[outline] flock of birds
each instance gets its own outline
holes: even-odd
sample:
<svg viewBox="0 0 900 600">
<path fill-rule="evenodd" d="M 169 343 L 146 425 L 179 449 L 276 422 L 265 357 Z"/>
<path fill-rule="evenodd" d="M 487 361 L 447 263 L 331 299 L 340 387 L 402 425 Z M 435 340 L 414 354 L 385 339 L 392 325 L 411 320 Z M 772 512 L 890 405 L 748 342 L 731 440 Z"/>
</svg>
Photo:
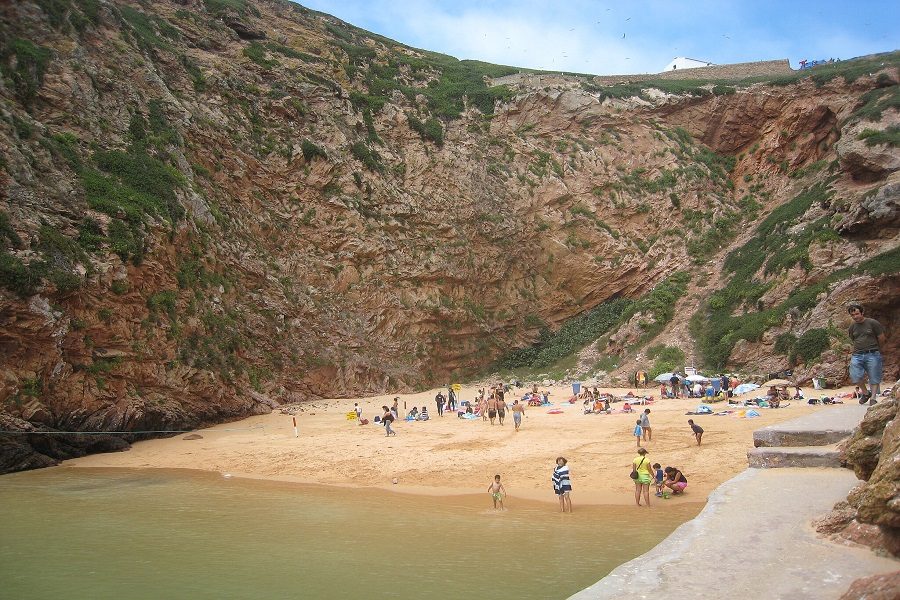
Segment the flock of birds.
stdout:
<svg viewBox="0 0 900 600">
<path fill-rule="evenodd" d="M 624 19 L 624 23 L 630 21 L 632 17 L 628 17 Z M 564 58 L 568 58 L 568 55 L 564 52 L 560 54 Z M 512 49 L 512 45 L 510 44 L 505 47 L 507 50 Z M 523 54 L 529 51 L 524 47 L 521 51 Z M 573 27 L 569 29 L 569 32 L 573 32 L 577 29 Z M 624 31 L 622 34 L 622 39 L 626 39 L 626 34 Z M 586 58 L 584 62 L 588 64 L 591 60 Z M 601 21 L 597 21 L 597 24 L 601 25 L 605 22 Z M 505 39 L 509 41 L 513 38 L 507 36 Z M 555 58 L 551 58 L 551 63 L 555 63 Z M 630 57 L 624 57 L 624 60 L 630 60 Z M 608 12 L 612 9 L 609 8 L 604 9 Z M 730 37 L 723 35 L 726 39 L 730 39 Z M 486 37 L 489 35 L 485 32 L 484 37 Z M 676 50 L 679 48 L 675 47 L 672 49 Z"/>
</svg>

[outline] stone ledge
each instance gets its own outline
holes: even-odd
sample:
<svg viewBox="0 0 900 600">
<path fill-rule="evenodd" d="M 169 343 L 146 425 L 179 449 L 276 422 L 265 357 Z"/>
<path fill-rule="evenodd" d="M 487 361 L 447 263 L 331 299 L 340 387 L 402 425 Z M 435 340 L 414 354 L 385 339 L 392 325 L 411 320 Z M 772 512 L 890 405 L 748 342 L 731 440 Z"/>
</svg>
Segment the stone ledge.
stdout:
<svg viewBox="0 0 900 600">
<path fill-rule="evenodd" d="M 820 446 L 808 446 L 804 447 L 775 447 L 755 448 L 747 451 L 749 468 L 778 468 L 799 467 L 803 468 L 810 467 L 826 467 L 837 468 L 842 467 L 841 453 L 836 446 L 824 447 Z"/>
<path fill-rule="evenodd" d="M 753 435 L 754 447 L 819 446 L 832 445 L 851 435 L 866 413 L 867 406 L 855 404 L 824 408 L 814 413 L 756 430 Z"/>
</svg>

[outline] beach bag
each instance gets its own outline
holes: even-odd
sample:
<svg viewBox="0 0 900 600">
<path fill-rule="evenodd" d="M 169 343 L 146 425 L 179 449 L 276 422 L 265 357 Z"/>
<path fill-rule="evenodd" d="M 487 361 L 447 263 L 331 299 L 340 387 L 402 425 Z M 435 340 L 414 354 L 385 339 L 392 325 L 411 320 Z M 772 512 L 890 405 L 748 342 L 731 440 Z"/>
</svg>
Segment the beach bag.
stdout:
<svg viewBox="0 0 900 600">
<path fill-rule="evenodd" d="M 630 472 L 630 477 L 634 480 L 638 480 L 639 476 L 637 469 L 637 468 L 633 467 L 631 474 Z M 639 462 L 638 469 L 642 464 L 644 460 L 643 457 L 640 463 Z"/>
</svg>

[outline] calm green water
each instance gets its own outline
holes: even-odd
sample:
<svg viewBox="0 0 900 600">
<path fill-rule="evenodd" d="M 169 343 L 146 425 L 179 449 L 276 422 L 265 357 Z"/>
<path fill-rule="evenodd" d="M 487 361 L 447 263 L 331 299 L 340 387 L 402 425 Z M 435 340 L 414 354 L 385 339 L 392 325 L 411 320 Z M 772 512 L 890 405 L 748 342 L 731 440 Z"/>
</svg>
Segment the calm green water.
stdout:
<svg viewBox="0 0 900 600">
<path fill-rule="evenodd" d="M 564 598 L 597 581 L 614 567 L 650 549 L 682 522 L 695 516 L 700 506 L 660 503 L 650 510 L 627 507 L 578 507 L 576 494 L 574 515 L 559 515 L 552 504 L 524 503 L 510 498 L 511 509 L 501 514 L 490 510 L 490 497 L 429 498 L 372 490 L 359 491 L 223 478 L 219 475 L 178 471 L 57 468 L 0 476 L 0 597 L 6 599 L 313 598 L 432 598 L 541 599 Z"/>
</svg>

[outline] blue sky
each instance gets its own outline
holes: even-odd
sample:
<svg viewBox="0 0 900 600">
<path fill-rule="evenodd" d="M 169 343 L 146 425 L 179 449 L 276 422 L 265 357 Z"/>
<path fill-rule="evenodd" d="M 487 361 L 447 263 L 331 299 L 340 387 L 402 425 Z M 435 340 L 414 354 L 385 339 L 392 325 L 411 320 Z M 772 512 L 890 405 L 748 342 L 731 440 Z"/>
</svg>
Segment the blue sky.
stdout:
<svg viewBox="0 0 900 600">
<path fill-rule="evenodd" d="M 362 28 L 418 48 L 445 53 L 461 59 L 477 59 L 511 66 L 601 74 L 650 73 L 660 72 L 674 57 L 683 56 L 719 64 L 788 58 L 795 69 L 799 61 L 835 58 L 846 59 L 900 48 L 900 2 L 859 0 L 783 1 L 758 0 L 681 2 L 673 0 L 621 0 L 617 2 L 580 0 L 479 0 L 301 0 L 300 5 L 333 15 Z"/>
</svg>

